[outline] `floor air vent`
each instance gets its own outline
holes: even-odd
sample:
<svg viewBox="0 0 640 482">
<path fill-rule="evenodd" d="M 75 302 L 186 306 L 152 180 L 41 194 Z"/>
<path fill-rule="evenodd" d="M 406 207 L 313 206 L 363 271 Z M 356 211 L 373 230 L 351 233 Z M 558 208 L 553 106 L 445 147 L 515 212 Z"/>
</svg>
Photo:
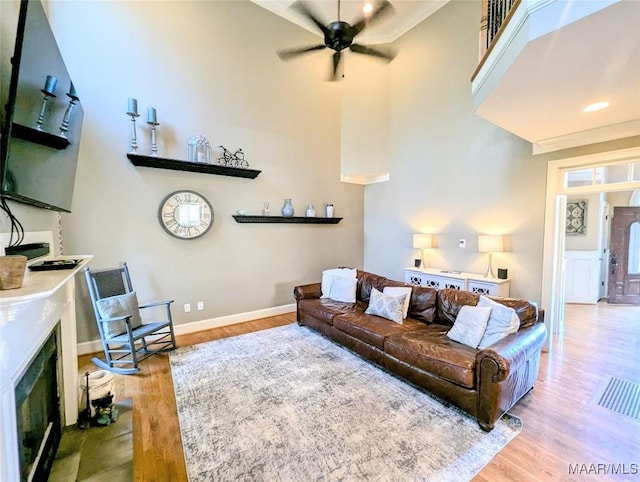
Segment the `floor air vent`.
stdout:
<svg viewBox="0 0 640 482">
<path fill-rule="evenodd" d="M 624 380 L 618 378 L 612 377 L 607 384 L 598 401 L 597 405 L 604 407 L 635 419 L 640 419 L 640 384 L 635 383 Z"/>
</svg>

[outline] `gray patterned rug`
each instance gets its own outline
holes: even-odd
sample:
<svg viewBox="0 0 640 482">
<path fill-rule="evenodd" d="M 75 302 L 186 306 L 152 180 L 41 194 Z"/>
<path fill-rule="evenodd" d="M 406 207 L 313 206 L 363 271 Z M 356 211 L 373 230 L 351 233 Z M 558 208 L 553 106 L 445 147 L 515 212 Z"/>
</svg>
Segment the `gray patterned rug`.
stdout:
<svg viewBox="0 0 640 482">
<path fill-rule="evenodd" d="M 418 390 L 308 329 L 294 324 L 180 349 L 170 353 L 170 359 L 189 481 L 357 481 L 455 481 L 470 480 L 522 429 L 519 418 L 505 415 L 490 434 L 483 432 L 472 418 Z"/>
</svg>

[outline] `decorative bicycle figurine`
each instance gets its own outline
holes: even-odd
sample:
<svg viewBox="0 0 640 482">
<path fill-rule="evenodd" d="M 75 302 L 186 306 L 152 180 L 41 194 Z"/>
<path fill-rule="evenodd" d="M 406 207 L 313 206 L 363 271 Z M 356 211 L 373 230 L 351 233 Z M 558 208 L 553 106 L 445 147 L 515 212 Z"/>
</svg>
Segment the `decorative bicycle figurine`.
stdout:
<svg viewBox="0 0 640 482">
<path fill-rule="evenodd" d="M 218 158 L 218 163 L 226 166 L 241 167 L 245 168 L 249 167 L 249 163 L 245 160 L 244 153 L 241 148 L 232 153 L 228 149 L 221 145 L 220 147 L 223 151 L 222 157 Z"/>
</svg>

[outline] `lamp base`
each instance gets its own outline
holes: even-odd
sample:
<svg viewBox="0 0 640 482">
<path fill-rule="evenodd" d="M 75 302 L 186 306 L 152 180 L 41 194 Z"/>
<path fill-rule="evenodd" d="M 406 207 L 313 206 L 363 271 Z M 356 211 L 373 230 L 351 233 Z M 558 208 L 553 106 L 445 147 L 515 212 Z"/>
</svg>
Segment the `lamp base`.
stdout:
<svg viewBox="0 0 640 482">
<path fill-rule="evenodd" d="M 489 278 L 493 278 L 495 277 L 492 269 L 492 253 L 488 253 L 488 265 L 487 270 L 484 276 L 485 277 Z"/>
</svg>

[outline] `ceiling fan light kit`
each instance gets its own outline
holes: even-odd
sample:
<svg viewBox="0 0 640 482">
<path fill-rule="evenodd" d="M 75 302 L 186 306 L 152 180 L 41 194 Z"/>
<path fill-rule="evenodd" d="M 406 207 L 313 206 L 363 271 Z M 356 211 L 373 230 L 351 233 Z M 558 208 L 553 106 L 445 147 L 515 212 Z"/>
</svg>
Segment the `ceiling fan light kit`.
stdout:
<svg viewBox="0 0 640 482">
<path fill-rule="evenodd" d="M 393 12 L 393 6 L 386 0 L 378 1 L 370 14 L 361 18 L 352 24 L 340 20 L 340 0 L 338 0 L 338 19 L 328 24 L 322 22 L 307 2 L 299 0 L 292 4 L 291 8 L 313 22 L 324 35 L 324 44 L 281 50 L 277 52 L 279 57 L 285 61 L 308 53 L 329 48 L 334 50 L 329 80 L 334 81 L 338 80 L 338 73 L 342 58 L 342 51 L 347 49 L 352 52 L 372 56 L 390 62 L 395 56 L 395 52 L 388 46 L 369 47 L 354 42 L 355 38 L 366 28 Z"/>
</svg>

